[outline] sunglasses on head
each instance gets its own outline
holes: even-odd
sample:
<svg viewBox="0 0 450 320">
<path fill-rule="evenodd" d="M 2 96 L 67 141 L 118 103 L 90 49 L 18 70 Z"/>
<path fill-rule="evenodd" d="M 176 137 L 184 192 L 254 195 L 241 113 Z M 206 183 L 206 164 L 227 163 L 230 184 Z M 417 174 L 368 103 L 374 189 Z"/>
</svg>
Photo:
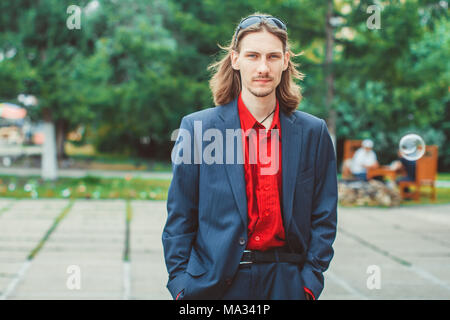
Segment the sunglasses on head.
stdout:
<svg viewBox="0 0 450 320">
<path fill-rule="evenodd" d="M 234 38 L 236 42 L 238 34 L 241 30 L 247 28 L 252 25 L 259 23 L 264 20 L 265 20 L 271 24 L 283 30 L 287 31 L 287 28 L 285 24 L 280 19 L 270 16 L 261 16 L 257 15 L 259 16 L 250 16 L 242 20 L 239 24 L 236 30 L 234 37 Z"/>
</svg>

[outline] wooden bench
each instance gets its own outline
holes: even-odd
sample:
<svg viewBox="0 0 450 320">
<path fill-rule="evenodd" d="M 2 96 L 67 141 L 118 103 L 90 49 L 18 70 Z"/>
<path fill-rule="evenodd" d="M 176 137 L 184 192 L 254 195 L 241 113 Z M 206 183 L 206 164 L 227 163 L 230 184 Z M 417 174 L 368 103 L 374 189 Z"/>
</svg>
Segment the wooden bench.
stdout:
<svg viewBox="0 0 450 320">
<path fill-rule="evenodd" d="M 342 166 L 342 179 L 350 179 L 354 178 L 350 170 L 350 164 L 355 152 L 361 147 L 362 143 L 363 140 L 345 140 L 344 145 L 343 161 Z"/>
<path fill-rule="evenodd" d="M 431 187 L 431 191 L 430 196 L 433 201 L 437 200 L 436 199 L 436 193 L 435 182 L 437 173 L 438 153 L 438 145 L 430 145 L 426 147 L 424 155 L 418 160 L 416 162 L 415 181 L 400 181 L 399 186 L 400 192 L 402 199 L 411 198 L 417 201 L 420 200 L 420 190 L 422 186 L 427 186 Z M 414 186 L 414 191 L 406 192 L 405 188 Z"/>
</svg>

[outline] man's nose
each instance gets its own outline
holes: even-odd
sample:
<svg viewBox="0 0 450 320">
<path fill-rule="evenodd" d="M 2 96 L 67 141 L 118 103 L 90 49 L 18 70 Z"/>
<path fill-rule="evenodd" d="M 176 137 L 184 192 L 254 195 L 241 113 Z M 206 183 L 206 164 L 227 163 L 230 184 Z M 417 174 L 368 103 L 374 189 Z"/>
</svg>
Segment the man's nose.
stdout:
<svg viewBox="0 0 450 320">
<path fill-rule="evenodd" d="M 267 62 L 265 58 L 262 58 L 260 63 L 259 63 L 257 71 L 260 73 L 267 73 L 269 70 L 269 66 L 268 68 Z"/>
</svg>

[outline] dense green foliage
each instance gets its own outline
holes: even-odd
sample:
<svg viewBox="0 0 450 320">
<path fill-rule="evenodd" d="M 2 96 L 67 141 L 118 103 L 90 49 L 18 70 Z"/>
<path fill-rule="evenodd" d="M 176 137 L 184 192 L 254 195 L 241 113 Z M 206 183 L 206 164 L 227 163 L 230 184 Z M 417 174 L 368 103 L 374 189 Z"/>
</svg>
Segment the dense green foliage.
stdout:
<svg viewBox="0 0 450 320">
<path fill-rule="evenodd" d="M 237 1 L 202 0 L 99 0 L 97 10 L 82 10 L 81 29 L 70 30 L 65 24 L 70 14 L 66 10 L 73 3 L 83 8 L 92 5 L 92 1 L 46 0 L 5 0 L 0 2 L 0 101 L 16 102 L 19 93 L 35 94 L 40 104 L 29 112 L 35 120 L 49 117 L 66 132 L 82 123 L 88 127 L 89 137 L 101 151 L 141 155 L 168 157 L 171 146 L 170 134 L 178 126 L 182 115 L 214 105 L 208 86 L 207 66 L 221 56 L 218 44 L 226 45 L 231 39 L 236 25 L 242 17 L 256 11 L 273 14 L 286 21 L 294 51 L 305 53 L 295 59 L 306 77 L 302 84 L 304 99 L 298 108 L 323 118 L 329 117 L 325 104 L 325 31 L 327 0 L 259 0 Z M 343 1 L 334 0 L 335 42 L 332 69 L 334 73 L 334 98 L 332 108 L 337 111 L 336 129 L 339 156 L 342 140 L 370 137 L 375 140 L 375 148 L 382 164 L 394 159 L 399 137 L 409 132 L 421 133 L 427 144 L 437 144 L 440 148 L 440 171 L 450 170 L 450 145 L 445 143 L 450 139 L 449 91 L 450 73 L 450 27 L 447 1 L 382 1 L 381 29 L 368 29 L 366 22 L 370 15 L 366 8 L 375 1 Z"/>
</svg>

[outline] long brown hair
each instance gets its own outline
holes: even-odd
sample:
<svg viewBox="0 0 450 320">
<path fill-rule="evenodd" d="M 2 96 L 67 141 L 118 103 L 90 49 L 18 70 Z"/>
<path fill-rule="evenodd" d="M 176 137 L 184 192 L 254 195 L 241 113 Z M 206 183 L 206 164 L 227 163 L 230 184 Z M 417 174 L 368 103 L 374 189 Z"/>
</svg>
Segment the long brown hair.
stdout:
<svg viewBox="0 0 450 320">
<path fill-rule="evenodd" d="M 283 44 L 283 52 L 289 51 L 290 59 L 287 69 L 282 74 L 281 80 L 276 89 L 276 96 L 283 111 L 289 114 L 297 108 L 302 98 L 301 87 L 294 82 L 294 79 L 303 80 L 304 75 L 295 68 L 299 65 L 291 61 L 293 57 L 301 55 L 303 53 L 295 54 L 291 51 L 287 32 L 274 26 L 263 19 L 260 23 L 248 27 L 240 30 L 236 40 L 234 34 L 231 43 L 227 46 L 217 45 L 225 51 L 225 55 L 219 61 L 215 62 L 208 66 L 208 70 L 213 70 L 213 75 L 209 82 L 209 85 L 213 95 L 215 106 L 227 104 L 238 96 L 241 90 L 241 86 L 240 71 L 232 69 L 231 60 L 231 51 L 234 50 L 240 53 L 240 42 L 246 34 L 253 32 L 258 32 L 264 29 L 278 37 Z M 270 16 L 257 12 L 251 15 L 257 15 Z"/>
</svg>

